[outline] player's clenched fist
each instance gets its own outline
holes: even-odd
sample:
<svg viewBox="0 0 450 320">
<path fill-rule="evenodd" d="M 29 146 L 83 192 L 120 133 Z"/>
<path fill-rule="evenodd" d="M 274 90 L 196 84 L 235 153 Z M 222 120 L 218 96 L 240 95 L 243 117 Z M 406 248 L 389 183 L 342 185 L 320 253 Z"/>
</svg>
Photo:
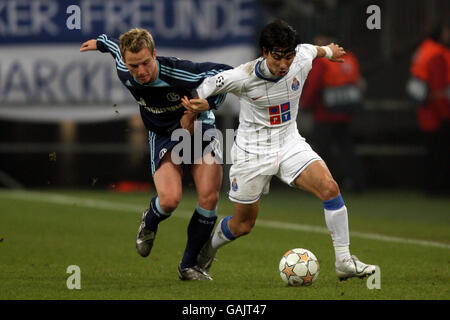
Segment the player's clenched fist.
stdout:
<svg viewBox="0 0 450 320">
<path fill-rule="evenodd" d="M 80 48 L 80 52 L 88 51 L 93 50 L 97 50 L 97 41 L 96 39 L 92 39 L 83 43 Z"/>
<path fill-rule="evenodd" d="M 344 61 L 341 57 L 345 55 L 346 53 L 344 49 L 337 44 L 332 43 L 327 46 L 330 47 L 330 48 L 332 52 L 332 56 L 330 59 L 331 61 L 336 62 L 344 62 Z"/>
</svg>

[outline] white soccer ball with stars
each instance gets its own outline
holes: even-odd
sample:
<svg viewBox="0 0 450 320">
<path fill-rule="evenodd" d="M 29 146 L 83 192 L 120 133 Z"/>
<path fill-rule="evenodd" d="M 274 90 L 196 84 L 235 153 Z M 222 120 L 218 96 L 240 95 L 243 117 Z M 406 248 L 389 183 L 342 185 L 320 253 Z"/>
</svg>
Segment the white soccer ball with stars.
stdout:
<svg viewBox="0 0 450 320">
<path fill-rule="evenodd" d="M 280 276 L 285 283 L 291 286 L 309 286 L 317 279 L 319 272 L 319 263 L 315 255 L 309 250 L 301 248 L 295 248 L 286 252 L 281 259 L 279 265 Z"/>
</svg>

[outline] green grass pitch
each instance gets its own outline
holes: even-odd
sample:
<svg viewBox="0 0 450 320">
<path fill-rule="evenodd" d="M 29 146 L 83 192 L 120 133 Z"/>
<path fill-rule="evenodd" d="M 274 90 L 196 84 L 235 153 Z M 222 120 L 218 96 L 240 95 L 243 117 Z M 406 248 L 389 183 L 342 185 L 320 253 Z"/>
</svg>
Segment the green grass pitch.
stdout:
<svg viewBox="0 0 450 320">
<path fill-rule="evenodd" d="M 381 289 L 368 289 L 365 279 L 351 279 L 339 283 L 334 271 L 334 255 L 330 237 L 326 229 L 321 202 L 309 195 L 286 187 L 262 197 L 259 216 L 252 233 L 222 248 L 211 270 L 214 281 L 186 282 L 178 280 L 176 270 L 185 246 L 187 225 L 196 201 L 195 193 L 187 189 L 180 205 L 171 218 L 161 223 L 152 253 L 145 259 L 138 255 L 135 248 L 135 239 L 142 211 L 147 207 L 151 194 L 123 194 L 99 191 L 0 191 L 0 299 L 74 299 L 231 300 L 384 299 L 450 299 L 450 200 L 442 198 L 428 198 L 418 193 L 402 192 L 379 192 L 360 195 L 343 194 L 349 213 L 349 225 L 351 233 L 351 252 L 365 262 L 379 265 L 381 272 Z M 284 252 L 297 246 L 311 250 L 320 260 L 320 273 L 316 282 L 310 287 L 287 287 L 278 274 L 278 264 Z M 71 265 L 78 265 L 81 271 L 81 290 L 68 290 L 66 283 L 69 276 L 66 268 Z M 232 204 L 223 193 L 219 205 L 219 218 L 232 213 Z"/>
</svg>

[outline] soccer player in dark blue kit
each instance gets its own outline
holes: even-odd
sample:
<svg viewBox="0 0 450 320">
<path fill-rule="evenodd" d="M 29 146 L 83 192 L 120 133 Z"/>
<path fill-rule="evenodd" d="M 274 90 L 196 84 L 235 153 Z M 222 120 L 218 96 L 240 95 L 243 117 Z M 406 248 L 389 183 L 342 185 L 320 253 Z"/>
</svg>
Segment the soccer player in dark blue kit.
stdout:
<svg viewBox="0 0 450 320">
<path fill-rule="evenodd" d="M 144 257 L 149 255 L 154 242 L 159 223 L 168 218 L 177 207 L 182 198 L 182 180 L 183 166 L 172 159 L 172 149 L 179 142 L 171 139 L 172 131 L 182 128 L 188 130 L 191 136 L 194 130 L 202 130 L 202 134 L 209 129 L 215 129 L 214 116 L 210 110 L 197 116 L 186 113 L 181 103 L 181 97 L 186 96 L 193 97 L 195 90 L 205 78 L 231 68 L 227 65 L 208 62 L 200 63 L 175 58 L 157 56 L 153 39 L 150 33 L 144 29 L 135 28 L 121 35 L 119 41 L 110 38 L 104 34 L 95 39 L 88 40 L 81 45 L 80 52 L 98 50 L 102 52 L 109 52 L 114 58 L 119 78 L 138 102 L 142 120 L 149 133 L 150 155 L 152 174 L 157 193 L 150 201 L 150 207 L 144 211 L 136 240 L 136 247 L 139 254 Z M 178 267 L 178 275 L 181 280 L 212 280 L 208 273 L 197 265 L 197 256 L 201 248 L 208 240 L 217 218 L 216 210 L 222 179 L 222 168 L 211 152 L 202 153 L 203 159 L 192 159 L 191 171 L 198 196 L 198 204 L 189 223 L 187 245 L 182 259 Z M 215 109 L 224 101 L 225 95 L 219 95 L 207 99 L 211 109 Z M 196 117 L 202 127 L 194 128 Z M 209 142 L 203 144 L 203 150 L 208 147 Z"/>
</svg>

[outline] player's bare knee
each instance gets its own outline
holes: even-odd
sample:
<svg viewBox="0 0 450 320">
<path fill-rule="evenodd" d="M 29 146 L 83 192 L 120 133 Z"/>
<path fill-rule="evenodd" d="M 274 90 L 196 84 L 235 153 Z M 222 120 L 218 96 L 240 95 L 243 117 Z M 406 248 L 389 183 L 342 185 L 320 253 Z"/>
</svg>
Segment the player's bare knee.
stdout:
<svg viewBox="0 0 450 320">
<path fill-rule="evenodd" d="M 161 209 L 165 212 L 173 212 L 178 206 L 181 200 L 181 197 L 175 196 L 158 196 Z"/>
<path fill-rule="evenodd" d="M 330 200 L 336 198 L 340 193 L 339 187 L 337 183 L 334 179 L 330 178 L 332 179 L 327 179 L 323 181 L 321 187 L 320 192 L 321 196 L 321 200 L 324 201 Z"/>
<path fill-rule="evenodd" d="M 211 192 L 205 195 L 199 195 L 198 200 L 199 205 L 203 208 L 209 210 L 214 210 L 216 207 L 219 199 L 219 195 L 218 192 L 214 191 L 215 192 Z"/>
</svg>

